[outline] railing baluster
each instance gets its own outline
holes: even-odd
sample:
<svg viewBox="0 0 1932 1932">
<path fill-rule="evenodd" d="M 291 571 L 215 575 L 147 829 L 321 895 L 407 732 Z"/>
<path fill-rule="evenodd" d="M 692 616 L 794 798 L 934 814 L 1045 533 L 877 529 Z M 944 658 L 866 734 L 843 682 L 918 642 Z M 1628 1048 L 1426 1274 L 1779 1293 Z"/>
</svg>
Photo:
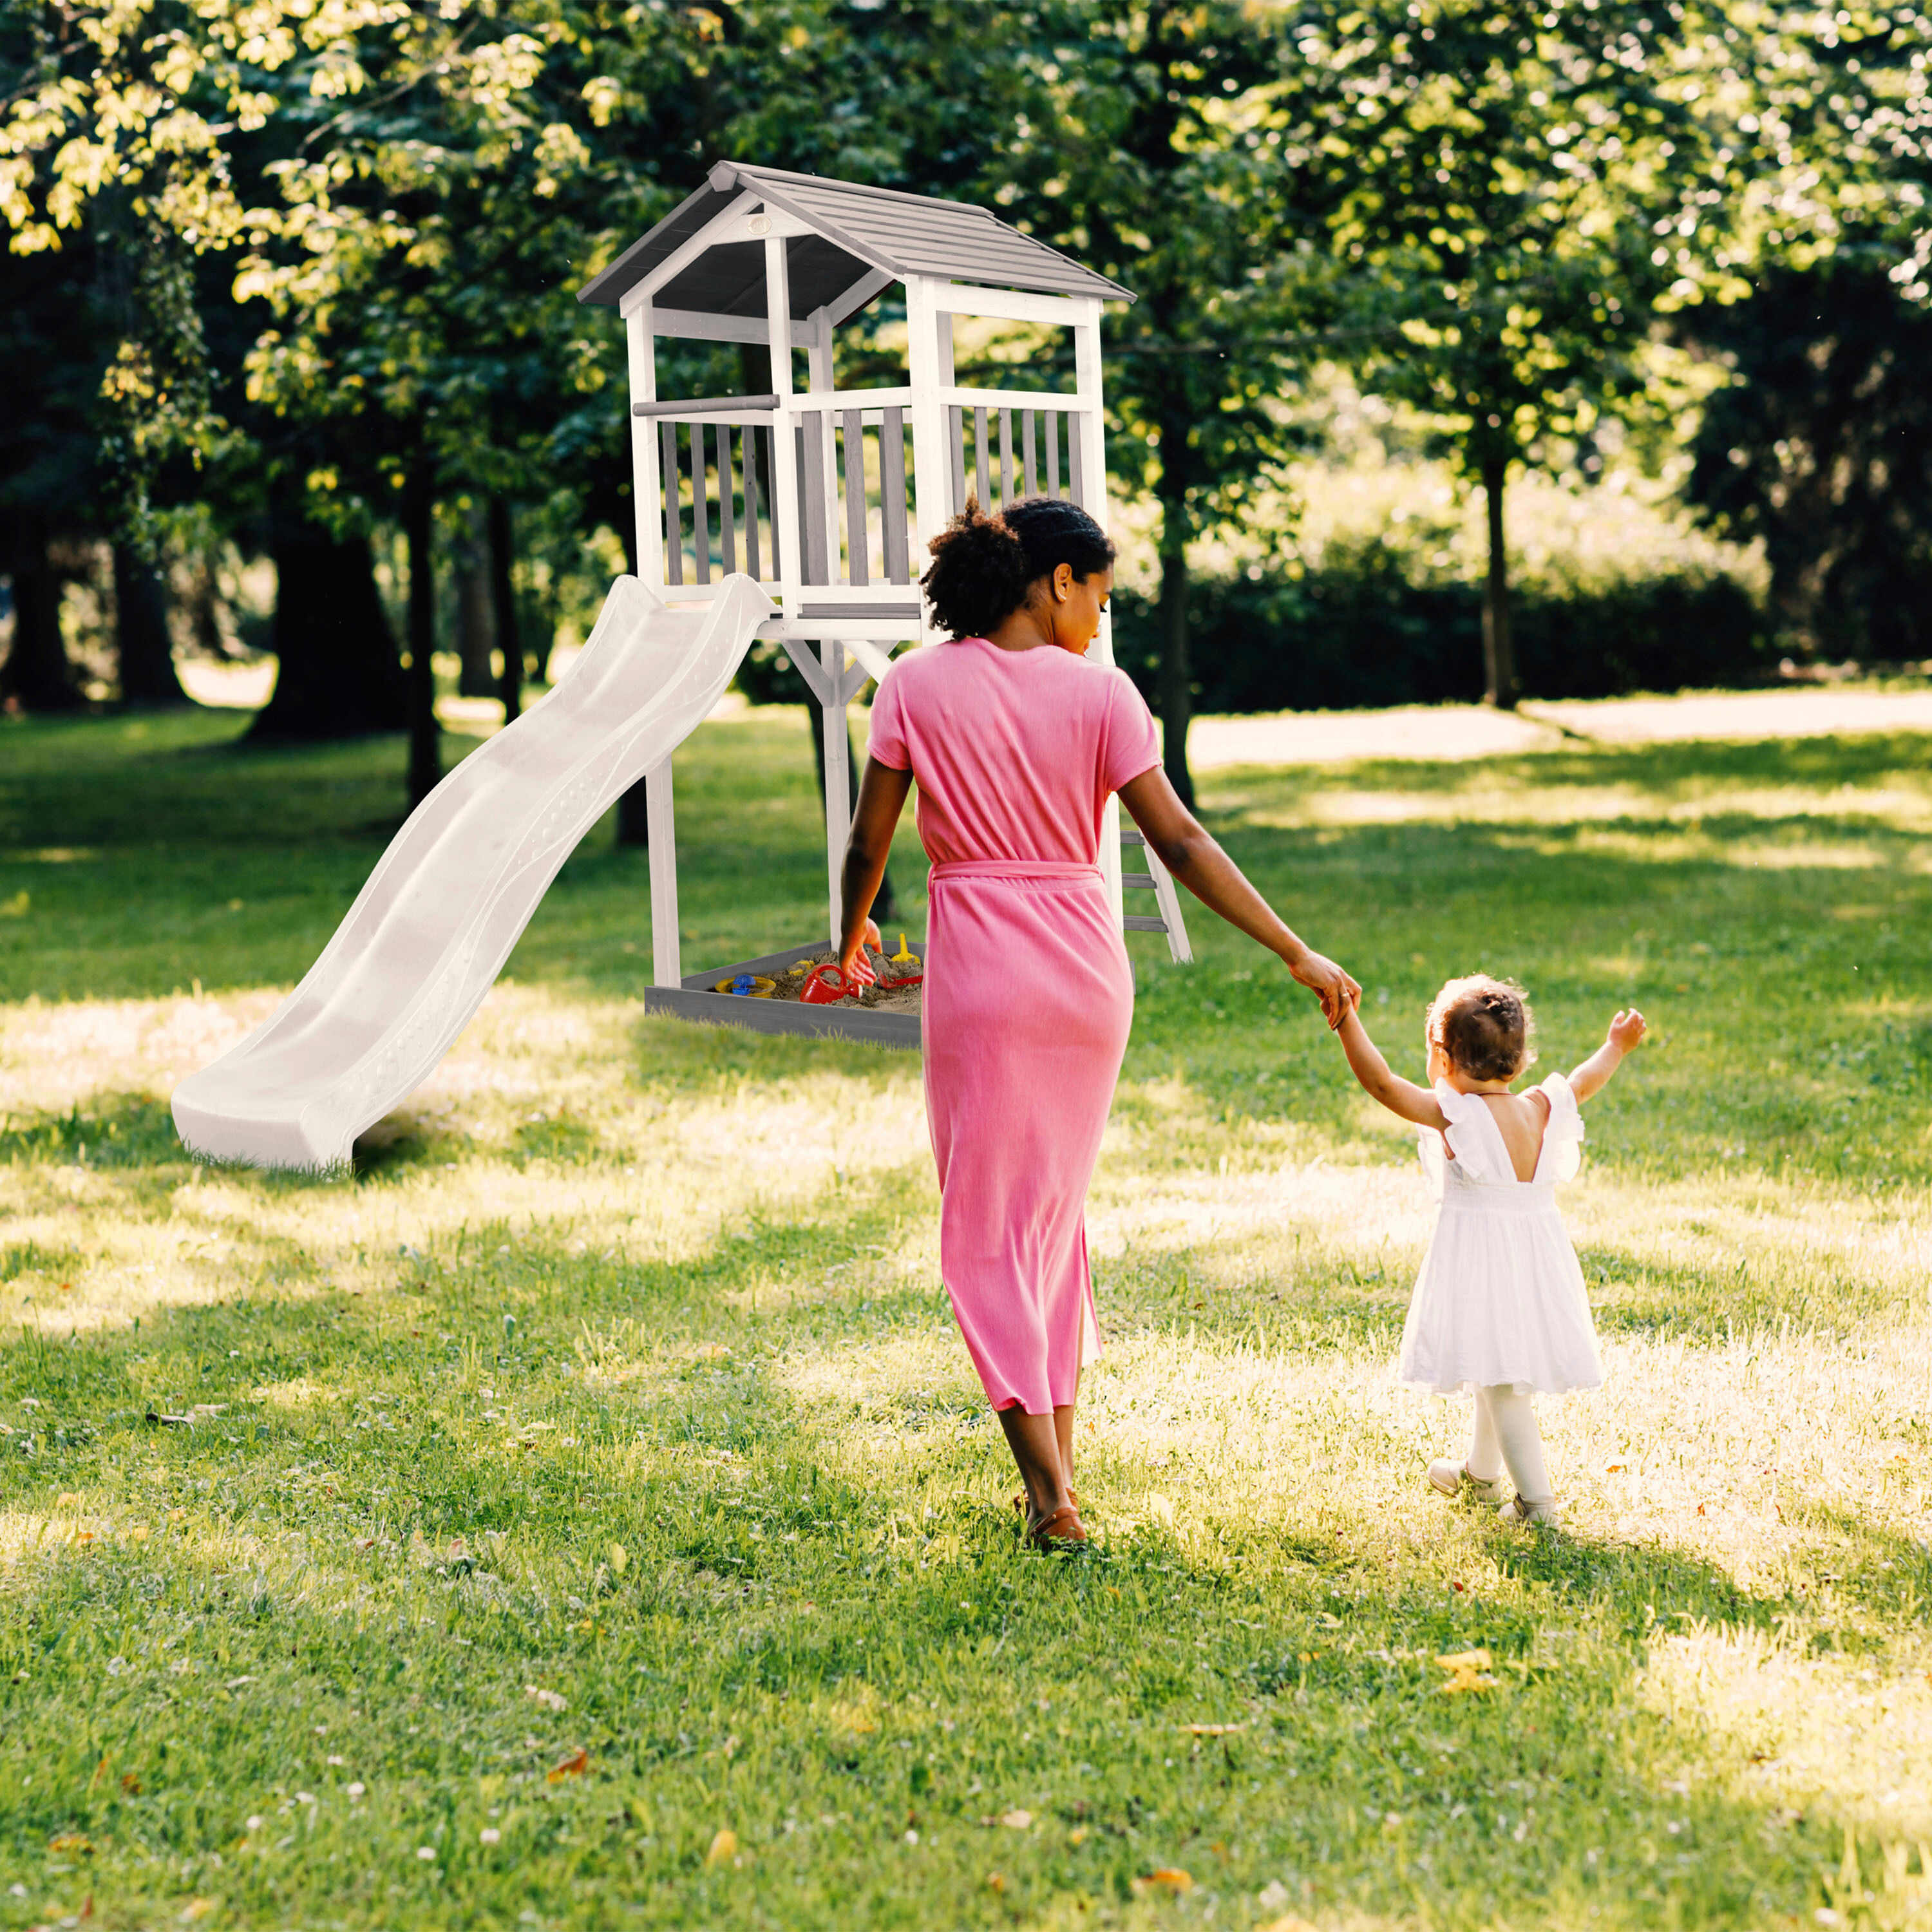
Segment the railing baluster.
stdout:
<svg viewBox="0 0 1932 1932">
<path fill-rule="evenodd" d="M 957 515 L 963 510 L 966 494 L 964 458 L 964 420 L 963 407 L 955 406 L 948 408 L 950 470 L 949 515 Z"/>
<path fill-rule="evenodd" d="M 760 433 L 755 426 L 746 425 L 742 436 L 742 463 L 744 489 L 747 572 L 755 581 L 760 579 L 759 505 L 757 475 L 758 443 Z"/>
<path fill-rule="evenodd" d="M 806 562 L 804 581 L 818 586 L 830 584 L 824 437 L 830 428 L 824 411 L 813 410 L 804 414 L 801 428 L 802 500 L 804 508 L 805 540 L 801 550 Z"/>
<path fill-rule="evenodd" d="M 999 442 L 1001 482 L 1001 508 L 1015 501 L 1014 488 L 1016 477 L 1012 434 L 1012 411 L 1008 407 L 999 410 Z"/>
<path fill-rule="evenodd" d="M 717 428 L 718 474 L 721 518 L 721 543 L 723 574 L 727 576 L 736 573 L 737 553 L 732 457 L 733 429 L 729 424 L 720 424 Z"/>
<path fill-rule="evenodd" d="M 904 460 L 903 409 L 894 406 L 883 410 L 880 442 L 881 531 L 885 567 L 890 580 L 899 585 L 909 582 L 908 528 L 909 508 Z"/>
<path fill-rule="evenodd" d="M 1068 416 L 1068 448 L 1070 491 L 1072 501 L 1083 508 L 1087 508 L 1084 470 L 1080 420 L 1070 412 Z"/>
<path fill-rule="evenodd" d="M 693 504 L 694 582 L 706 585 L 710 580 L 710 523 L 704 434 L 702 424 L 693 424 L 690 431 L 690 467 Z"/>
<path fill-rule="evenodd" d="M 1036 412 L 1031 408 L 1022 411 L 1022 440 L 1024 489 L 1025 495 L 1030 498 L 1038 494 L 1036 454 Z"/>
<path fill-rule="evenodd" d="M 843 412 L 844 481 L 846 502 L 846 526 L 848 555 L 848 581 L 854 586 L 870 584 L 867 508 L 866 468 L 862 414 L 854 409 Z"/>
<path fill-rule="evenodd" d="M 1059 452 L 1061 416 L 1058 412 L 1047 412 L 1044 418 L 1046 471 L 1046 494 L 1058 500 L 1060 492 Z"/>
<path fill-rule="evenodd" d="M 979 405 L 974 408 L 975 465 L 979 503 L 982 513 L 992 514 L 991 482 L 989 476 L 988 413 L 986 406 Z"/>
<path fill-rule="evenodd" d="M 674 422 L 667 420 L 661 424 L 661 474 L 664 494 L 664 553 L 669 584 L 681 586 L 684 583 L 682 530 L 679 501 L 680 475 L 677 451 L 677 430 Z"/>
</svg>

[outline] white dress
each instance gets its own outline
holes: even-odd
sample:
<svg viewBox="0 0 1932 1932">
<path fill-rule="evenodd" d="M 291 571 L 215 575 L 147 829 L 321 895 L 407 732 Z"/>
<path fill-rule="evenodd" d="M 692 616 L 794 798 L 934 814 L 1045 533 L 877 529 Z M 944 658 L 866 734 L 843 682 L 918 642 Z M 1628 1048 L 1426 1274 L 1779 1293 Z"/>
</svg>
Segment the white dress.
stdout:
<svg viewBox="0 0 1932 1932">
<path fill-rule="evenodd" d="M 1507 1384 L 1519 1393 L 1557 1393 L 1600 1387 L 1603 1376 L 1584 1278 L 1556 1202 L 1556 1182 L 1575 1178 L 1586 1130 L 1569 1081 L 1558 1072 L 1540 1083 L 1550 1111 L 1533 1179 L 1519 1180 L 1497 1122 L 1486 1101 L 1438 1081 L 1433 1094 L 1448 1124 L 1445 1136 L 1426 1129 L 1420 1138 L 1423 1163 L 1439 1204 L 1437 1222 L 1414 1289 L 1405 1325 L 1398 1371 L 1401 1381 L 1443 1395 Z M 1454 1158 L 1445 1159 L 1442 1143 L 1445 1137 Z"/>
</svg>

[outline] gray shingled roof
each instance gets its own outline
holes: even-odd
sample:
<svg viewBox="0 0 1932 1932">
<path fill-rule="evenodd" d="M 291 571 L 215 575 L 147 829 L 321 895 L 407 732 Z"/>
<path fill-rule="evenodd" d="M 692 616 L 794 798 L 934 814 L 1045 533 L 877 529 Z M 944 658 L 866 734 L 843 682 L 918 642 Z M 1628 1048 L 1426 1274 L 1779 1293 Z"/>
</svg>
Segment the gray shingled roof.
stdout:
<svg viewBox="0 0 1932 1932">
<path fill-rule="evenodd" d="M 811 224 L 814 235 L 790 238 L 787 244 L 794 319 L 802 320 L 844 293 L 872 269 L 888 272 L 896 279 L 920 274 L 995 287 L 1132 301 L 1130 292 L 976 206 L 746 164 L 722 161 L 711 170 L 706 183 L 579 292 L 580 302 L 610 305 L 718 215 L 742 191 L 757 193 L 766 206 Z M 710 314 L 752 317 L 765 313 L 763 244 L 752 241 L 718 243 L 675 278 L 655 298 L 660 306 Z"/>
</svg>

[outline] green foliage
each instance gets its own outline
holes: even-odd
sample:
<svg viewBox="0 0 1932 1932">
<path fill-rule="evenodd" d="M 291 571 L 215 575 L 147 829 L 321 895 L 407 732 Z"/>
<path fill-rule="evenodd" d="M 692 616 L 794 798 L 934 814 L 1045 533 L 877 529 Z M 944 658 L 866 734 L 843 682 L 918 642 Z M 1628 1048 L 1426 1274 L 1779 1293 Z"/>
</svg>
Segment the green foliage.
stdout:
<svg viewBox="0 0 1932 1932">
<path fill-rule="evenodd" d="M 1191 627 L 1199 643 L 1192 657 L 1196 708 L 1211 714 L 1477 700 L 1482 696 L 1481 593 L 1476 586 L 1417 572 L 1412 557 L 1373 540 L 1352 547 L 1331 544 L 1318 568 L 1193 580 Z M 1523 695 L 1536 698 L 1586 698 L 1756 682 L 1775 666 L 1766 621 L 1747 590 L 1726 576 L 1689 572 L 1602 584 L 1537 583 L 1517 590 L 1513 620 Z M 1117 656 L 1150 700 L 1160 686 L 1160 643 L 1156 614 L 1147 598 L 1126 593 L 1115 597 Z"/>
<path fill-rule="evenodd" d="M 1687 495 L 1713 525 L 1729 536 L 1763 542 L 1778 616 L 1799 646 L 1830 658 L 1918 659 L 1932 655 L 1932 400 L 1924 376 L 1932 363 L 1932 310 L 1903 293 L 1897 275 L 1868 255 L 1840 255 L 1808 271 L 1778 270 L 1766 275 L 1750 300 L 1686 319 L 1696 346 L 1726 365 L 1731 378 L 1706 404 Z"/>
</svg>

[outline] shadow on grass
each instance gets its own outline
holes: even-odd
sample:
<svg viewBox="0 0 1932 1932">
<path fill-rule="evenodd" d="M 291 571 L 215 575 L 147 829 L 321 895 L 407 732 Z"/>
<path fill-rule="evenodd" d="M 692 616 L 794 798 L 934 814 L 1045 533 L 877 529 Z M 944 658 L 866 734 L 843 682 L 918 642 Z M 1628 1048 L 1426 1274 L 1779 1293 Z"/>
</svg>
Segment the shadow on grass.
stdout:
<svg viewBox="0 0 1932 1932">
<path fill-rule="evenodd" d="M 1672 1788 L 1706 1747 L 1634 1696 L 1650 1634 L 1690 1618 L 1763 1629 L 1792 1608 L 1670 1548 L 1530 1538 L 1445 1509 L 1420 1534 L 1393 1539 L 1374 1498 L 1337 1495 L 1332 1520 L 1282 1528 L 1216 1522 L 1210 1502 L 1189 1510 L 1185 1532 L 1125 1532 L 1072 1562 L 1025 1556 L 983 1478 L 1002 1453 L 953 1397 L 895 1389 L 884 1404 L 906 1448 L 854 1468 L 849 1406 L 795 1396 L 772 1373 L 786 1351 L 944 1322 L 928 1291 L 876 1278 L 827 1288 L 826 1270 L 882 1238 L 903 1208 L 887 1186 L 806 1225 L 752 1226 L 682 1265 L 606 1262 L 479 1226 L 398 1260 L 394 1293 L 154 1310 L 140 1329 L 0 1358 L 9 1382 L 96 1430 L 32 1459 L 32 1490 L 107 1496 L 140 1450 L 154 1519 L 178 1496 L 188 1522 L 151 1543 L 62 1551 L 14 1573 L 16 1711 L 50 1746 L 9 1808 L 37 1844 L 72 1828 L 195 1856 L 237 1834 L 219 1794 L 268 1790 L 319 1756 L 318 1724 L 389 1804 L 422 1803 L 476 1842 L 483 1766 L 534 1778 L 584 1743 L 596 1771 L 554 1797 L 556 1826 L 517 1838 L 521 1889 L 546 1901 L 586 1882 L 652 1888 L 664 1923 L 690 1922 L 718 1815 L 759 1850 L 737 1897 L 790 1924 L 904 1923 L 894 1859 L 907 1828 L 964 1850 L 946 1879 L 966 1924 L 1006 1922 L 983 1872 L 996 1858 L 1035 1917 L 1096 1899 L 1125 1903 L 1147 1870 L 1182 1864 L 1202 1889 L 1249 1895 L 1278 1883 L 1306 1910 L 1350 1910 L 1456 1925 L 1750 1924 L 1813 1904 L 1815 1868 L 1839 1850 L 1831 1804 L 1796 1822 L 1726 1795 L 1718 1776 Z M 380 1828 L 331 1801 L 290 1858 L 237 1864 L 230 1909 L 243 1916 L 347 1880 L 327 1864 Z M 821 1299 L 754 1317 L 734 1298 L 754 1274 L 809 1270 Z M 458 1914 L 500 1899 L 489 1868 L 449 1858 L 438 1882 Z M 1492 1654 L 1493 1688 L 1448 1696 L 1436 1656 L 1480 1646 Z M 188 1431 L 152 1430 L 138 1418 L 145 1400 L 226 1405 Z M 794 1853 L 783 1822 L 793 1810 L 859 1821 Z M 191 1672 L 174 1678 L 144 1631 L 192 1626 Z M 526 1685 L 561 1686 L 569 1714 L 552 1725 L 532 1705 Z M 107 1753 L 145 1786 L 136 1802 L 95 1774 Z M 650 1844 L 602 1828 L 634 1806 L 654 1822 Z M 169 1755 L 152 1745 L 152 1700 L 166 1691 Z M 985 1825 L 1022 1806 L 1034 1826 Z"/>
</svg>

